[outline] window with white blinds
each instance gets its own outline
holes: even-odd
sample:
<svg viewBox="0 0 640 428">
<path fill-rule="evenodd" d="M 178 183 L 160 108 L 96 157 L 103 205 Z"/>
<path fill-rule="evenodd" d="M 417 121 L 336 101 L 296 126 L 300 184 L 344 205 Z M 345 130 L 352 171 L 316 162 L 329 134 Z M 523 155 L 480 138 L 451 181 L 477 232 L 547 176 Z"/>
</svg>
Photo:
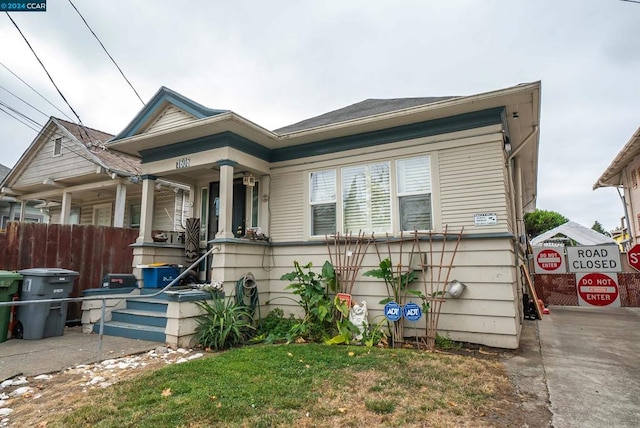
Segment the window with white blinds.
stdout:
<svg viewBox="0 0 640 428">
<path fill-rule="evenodd" d="M 311 236 L 320 236 L 332 234 L 339 230 L 343 233 L 356 233 L 361 232 L 382 234 L 396 231 L 430 230 L 432 226 L 431 173 L 429 155 L 410 158 L 395 160 L 395 174 L 391 168 L 391 162 L 381 162 L 344 167 L 334 170 L 319 171 L 310 173 L 310 194 Z M 393 198 L 397 198 L 397 204 L 392 204 Z M 392 207 L 396 210 L 392 216 Z"/>
<path fill-rule="evenodd" d="M 336 186 L 336 170 L 327 170 L 325 171 L 312 172 L 310 176 L 310 194 L 311 216 L 311 233 L 313 236 L 334 234 L 336 231 L 336 197 L 337 193 Z"/>
<path fill-rule="evenodd" d="M 397 190 L 399 209 L 399 215 L 400 227 L 402 231 L 419 230 L 428 230 L 432 228 L 431 209 L 431 193 L 430 160 L 429 156 L 424 156 L 412 158 L 396 160 Z"/>
<path fill-rule="evenodd" d="M 362 231 L 382 233 L 391 232 L 390 182 L 389 163 L 384 162 L 373 164 L 342 168 L 343 229 L 345 233 Z"/>
</svg>

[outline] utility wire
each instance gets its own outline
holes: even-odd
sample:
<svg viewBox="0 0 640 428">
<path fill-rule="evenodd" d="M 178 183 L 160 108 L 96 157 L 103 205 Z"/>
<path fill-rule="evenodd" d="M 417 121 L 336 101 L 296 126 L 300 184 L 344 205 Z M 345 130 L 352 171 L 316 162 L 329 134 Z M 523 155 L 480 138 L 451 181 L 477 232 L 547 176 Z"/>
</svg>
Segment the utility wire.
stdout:
<svg viewBox="0 0 640 428">
<path fill-rule="evenodd" d="M 31 129 L 36 132 L 38 132 L 38 129 L 34 127 L 30 124 L 29 123 L 24 121 L 18 117 L 6 110 L 1 105 L 0 107 L 0 111 L 4 112 L 5 114 Z"/>
<path fill-rule="evenodd" d="M 127 78 L 122 70 L 118 65 L 114 59 L 109 53 L 104 45 L 89 25 L 84 17 L 71 0 L 68 0 L 71 5 L 80 17 L 86 26 L 98 42 L 106 54 L 110 59 L 118 70 L 124 79 L 131 88 L 144 107 L 145 103 L 144 102 L 132 84 Z"/>
<path fill-rule="evenodd" d="M 72 118 L 70 117 L 64 112 L 54 104 L 50 101 L 43 95 L 30 85 L 14 72 L 5 65 L 4 64 L 0 62 L 0 66 L 2 66 L 3 67 L 18 79 L 33 91 L 49 104 L 68 119 L 72 121 Z"/>
<path fill-rule="evenodd" d="M 56 89 L 59 94 L 73 113 L 76 117 L 78 119 L 78 123 L 82 126 L 82 122 L 79 116 L 64 96 L 61 91 L 58 87 L 46 68 L 29 42 L 13 19 L 8 12 L 5 12 L 7 16 L 11 21 L 22 37 L 42 67 L 48 77 Z"/>
<path fill-rule="evenodd" d="M 15 94 L 9 90 L 0 85 L 0 89 L 1 89 L 7 92 L 13 96 L 41 114 L 48 118 L 50 116 L 26 101 Z"/>
<path fill-rule="evenodd" d="M 23 118 L 31 122 L 35 125 L 41 127 L 42 127 L 42 125 L 28 116 L 22 113 L 16 109 L 1 101 L 0 102 L 0 106 L 2 106 Z"/>
</svg>

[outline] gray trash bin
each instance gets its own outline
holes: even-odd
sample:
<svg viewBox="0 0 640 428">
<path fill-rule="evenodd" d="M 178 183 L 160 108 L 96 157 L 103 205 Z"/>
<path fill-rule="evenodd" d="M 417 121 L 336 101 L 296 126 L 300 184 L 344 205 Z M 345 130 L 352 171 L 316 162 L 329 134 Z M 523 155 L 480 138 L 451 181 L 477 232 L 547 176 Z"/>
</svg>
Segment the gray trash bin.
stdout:
<svg viewBox="0 0 640 428">
<path fill-rule="evenodd" d="M 57 268 L 32 268 L 18 271 L 23 277 L 23 281 L 20 296 L 20 301 L 31 300 L 60 299 L 69 297 L 72 291 L 75 279 L 80 274 L 74 271 Z M 66 321 L 68 302 L 58 303 L 40 303 L 18 306 L 17 319 L 22 330 L 22 338 L 31 340 L 63 335 Z"/>
</svg>

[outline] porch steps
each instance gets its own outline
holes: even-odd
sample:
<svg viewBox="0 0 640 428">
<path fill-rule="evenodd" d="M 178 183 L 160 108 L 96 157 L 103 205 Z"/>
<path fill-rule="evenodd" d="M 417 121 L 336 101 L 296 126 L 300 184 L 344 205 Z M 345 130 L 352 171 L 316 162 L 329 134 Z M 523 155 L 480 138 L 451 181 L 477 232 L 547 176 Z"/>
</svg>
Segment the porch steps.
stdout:
<svg viewBox="0 0 640 428">
<path fill-rule="evenodd" d="M 165 328 L 167 323 L 166 314 L 168 304 L 166 295 L 164 293 L 160 295 L 148 298 L 126 299 L 126 309 L 116 309 L 111 312 L 112 320 L 104 323 L 103 335 L 106 335 L 130 338 L 164 343 L 166 341 Z M 148 290 L 142 289 L 143 294 L 153 294 L 158 290 Z M 98 333 L 100 326 L 98 322 L 94 326 L 94 332 Z"/>
</svg>

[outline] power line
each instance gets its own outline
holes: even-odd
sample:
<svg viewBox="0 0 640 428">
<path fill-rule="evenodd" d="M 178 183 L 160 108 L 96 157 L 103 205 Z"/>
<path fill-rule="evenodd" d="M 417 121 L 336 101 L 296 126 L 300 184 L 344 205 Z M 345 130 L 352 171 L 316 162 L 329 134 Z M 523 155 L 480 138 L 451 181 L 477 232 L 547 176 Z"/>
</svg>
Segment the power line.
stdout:
<svg viewBox="0 0 640 428">
<path fill-rule="evenodd" d="M 2 89 L 10 94 L 30 107 L 43 115 L 48 118 L 50 116 L 26 101 L 15 94 L 9 90 L 0 85 L 0 89 Z"/>
<path fill-rule="evenodd" d="M 5 65 L 4 64 L 0 62 L 0 66 L 4 67 L 9 72 L 23 83 L 38 95 L 49 104 L 68 119 L 71 120 L 73 119 L 70 117 L 64 112 L 54 104 L 50 101 L 43 95 L 30 85 L 14 72 Z"/>
<path fill-rule="evenodd" d="M 2 106 L 8 109 L 14 113 L 27 120 L 38 126 L 42 127 L 42 125 L 28 116 L 22 113 L 16 109 L 1 101 L 0 102 L 0 106 Z"/>
<path fill-rule="evenodd" d="M 34 127 L 30 124 L 15 116 L 1 106 L 0 107 L 0 111 L 4 112 L 6 114 L 10 117 L 16 120 L 22 124 L 26 126 L 36 132 L 38 132 L 38 129 Z"/>
<path fill-rule="evenodd" d="M 29 42 L 13 19 L 8 12 L 5 12 L 7 16 L 11 21 L 26 43 L 42 67 L 48 77 L 56 89 L 59 94 L 78 120 L 78 124 L 82 125 L 82 122 L 79 116 L 64 96 L 61 91 L 58 87 L 46 68 Z"/>
<path fill-rule="evenodd" d="M 116 67 L 124 79 L 131 88 L 144 107 L 145 103 L 131 83 L 127 78 L 112 56 L 109 53 L 104 45 L 89 25 L 86 20 L 71 0 L 68 0 L 71 5 L 83 21 L 86 26 L 98 42 L 104 51 Z"/>
<path fill-rule="evenodd" d="M 619 0 L 621 1 L 633 3 L 640 4 L 640 1 L 636 0 Z"/>
</svg>

